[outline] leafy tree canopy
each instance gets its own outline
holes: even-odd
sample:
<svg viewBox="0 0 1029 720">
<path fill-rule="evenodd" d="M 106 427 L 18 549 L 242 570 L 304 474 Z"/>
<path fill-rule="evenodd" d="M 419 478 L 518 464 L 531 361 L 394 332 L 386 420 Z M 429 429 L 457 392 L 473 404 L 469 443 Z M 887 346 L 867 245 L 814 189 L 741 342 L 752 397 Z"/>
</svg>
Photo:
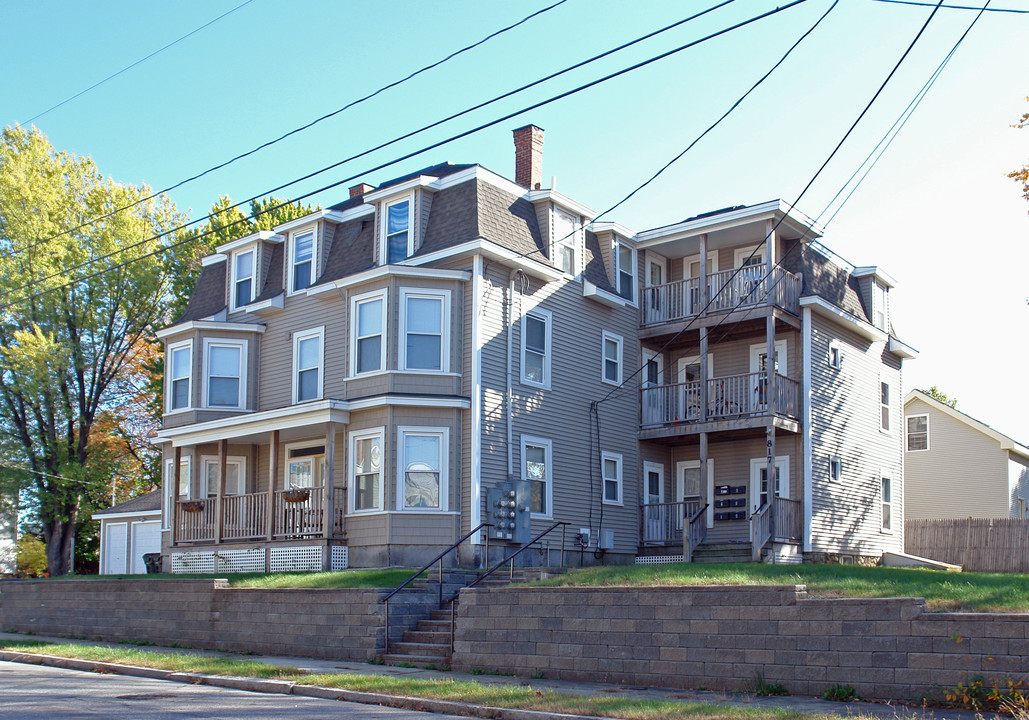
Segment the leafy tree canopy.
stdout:
<svg viewBox="0 0 1029 720">
<path fill-rule="evenodd" d="M 1009 177 L 1022 184 L 1023 196 L 1029 201 L 1029 162 L 1020 168 L 1008 174 Z M 1029 126 L 1029 113 L 1024 113 L 1014 127 L 1023 129 Z"/>
<path fill-rule="evenodd" d="M 949 398 L 946 394 L 939 390 L 937 386 L 933 385 L 929 389 L 920 391 L 936 400 L 952 408 L 955 408 L 957 403 L 957 398 Z"/>
</svg>

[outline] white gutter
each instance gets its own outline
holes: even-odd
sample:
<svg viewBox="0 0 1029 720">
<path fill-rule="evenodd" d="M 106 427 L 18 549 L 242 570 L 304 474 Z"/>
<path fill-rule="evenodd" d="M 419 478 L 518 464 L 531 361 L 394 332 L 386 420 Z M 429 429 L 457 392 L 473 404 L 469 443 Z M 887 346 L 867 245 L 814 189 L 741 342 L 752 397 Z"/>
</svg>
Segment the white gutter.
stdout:
<svg viewBox="0 0 1029 720">
<path fill-rule="evenodd" d="M 813 435 L 811 405 L 812 393 L 811 389 L 812 359 L 812 315 L 810 307 L 804 307 L 802 314 L 802 386 L 801 390 L 802 408 L 802 439 L 803 493 L 804 497 L 803 508 L 803 552 L 811 552 L 812 544 L 813 477 L 812 446 Z"/>
<path fill-rule="evenodd" d="M 819 297 L 813 296 L 800 298 L 799 304 L 804 309 L 810 308 L 816 313 L 847 325 L 853 330 L 867 340 L 875 342 L 886 342 L 889 337 L 886 333 L 867 322 L 848 313 Z"/>
</svg>

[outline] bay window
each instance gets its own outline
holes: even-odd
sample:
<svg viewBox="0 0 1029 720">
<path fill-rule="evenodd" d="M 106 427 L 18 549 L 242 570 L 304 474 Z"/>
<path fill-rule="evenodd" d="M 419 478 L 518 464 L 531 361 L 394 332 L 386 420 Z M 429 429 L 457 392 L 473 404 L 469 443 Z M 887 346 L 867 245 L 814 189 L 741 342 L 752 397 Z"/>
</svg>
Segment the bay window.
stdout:
<svg viewBox="0 0 1029 720">
<path fill-rule="evenodd" d="M 205 407 L 242 408 L 245 388 L 244 358 L 246 357 L 246 341 L 205 340 Z"/>
<path fill-rule="evenodd" d="M 400 368 L 407 370 L 447 371 L 449 363 L 449 304 L 450 294 L 446 291 L 432 292 L 401 289 L 400 324 L 403 335 L 400 347 Z"/>
<path fill-rule="evenodd" d="M 383 507 L 382 463 L 383 428 L 352 432 L 350 436 L 349 491 L 351 511 L 358 512 L 381 511 Z"/>
<path fill-rule="evenodd" d="M 447 450 L 448 429 L 444 428 L 426 428 L 402 427 L 398 430 L 398 501 L 402 510 L 447 510 L 446 458 L 450 456 Z"/>
</svg>

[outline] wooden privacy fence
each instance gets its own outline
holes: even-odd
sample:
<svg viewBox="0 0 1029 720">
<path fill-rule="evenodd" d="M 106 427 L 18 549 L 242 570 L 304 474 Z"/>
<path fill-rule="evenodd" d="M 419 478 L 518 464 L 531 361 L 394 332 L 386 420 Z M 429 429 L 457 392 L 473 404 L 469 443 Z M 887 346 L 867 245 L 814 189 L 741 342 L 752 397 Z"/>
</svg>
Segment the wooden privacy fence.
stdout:
<svg viewBox="0 0 1029 720">
<path fill-rule="evenodd" d="M 962 519 L 909 520 L 905 521 L 905 551 L 910 554 L 959 565 L 968 571 L 1029 573 L 1029 520 L 1002 518 L 968 518 Z"/>
</svg>

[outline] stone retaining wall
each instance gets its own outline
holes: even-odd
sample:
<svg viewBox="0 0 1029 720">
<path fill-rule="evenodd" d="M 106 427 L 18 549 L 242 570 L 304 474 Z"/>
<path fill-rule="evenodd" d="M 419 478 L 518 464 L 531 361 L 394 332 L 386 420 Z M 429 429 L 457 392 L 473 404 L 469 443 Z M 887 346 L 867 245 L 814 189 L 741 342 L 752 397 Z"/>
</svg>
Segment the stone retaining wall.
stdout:
<svg viewBox="0 0 1029 720">
<path fill-rule="evenodd" d="M 853 686 L 861 697 L 884 699 L 913 699 L 934 687 L 949 688 L 972 677 L 1025 679 L 1029 664 L 1029 614 L 927 613 L 922 599 L 810 599 L 802 585 L 766 587 L 512 588 L 467 590 L 461 593 L 453 665 L 456 670 L 485 669 L 528 675 L 541 670 L 545 677 L 673 688 L 744 689 L 759 675 L 768 683 L 781 683 L 793 694 L 819 695 L 834 682 Z"/>
<path fill-rule="evenodd" d="M 70 580 L 18 580 L 0 582 L 0 630 L 118 641 L 144 641 L 162 645 L 176 644 L 189 647 L 349 660 L 371 660 L 384 650 L 382 589 L 274 589 L 230 588 L 224 579 L 168 579 Z M 431 605 L 432 600 L 423 593 L 406 593 L 391 602 L 391 637 L 396 637 Z"/>
</svg>

